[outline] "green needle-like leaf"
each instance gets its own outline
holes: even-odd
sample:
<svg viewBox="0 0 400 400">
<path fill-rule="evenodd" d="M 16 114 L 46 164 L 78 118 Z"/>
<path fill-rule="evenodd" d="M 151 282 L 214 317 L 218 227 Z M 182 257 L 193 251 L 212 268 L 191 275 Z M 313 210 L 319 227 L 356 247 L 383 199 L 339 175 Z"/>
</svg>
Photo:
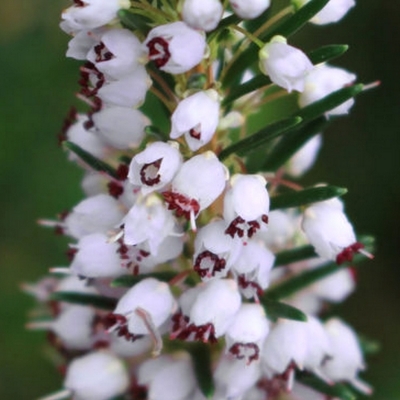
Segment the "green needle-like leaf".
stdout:
<svg viewBox="0 0 400 400">
<path fill-rule="evenodd" d="M 328 45 L 321 47 L 308 53 L 308 57 L 314 65 L 316 65 L 323 62 L 327 62 L 339 57 L 347 51 L 349 47 L 348 45 Z"/>
<path fill-rule="evenodd" d="M 127 10 L 122 9 L 118 11 L 118 17 L 125 28 L 132 30 L 138 30 L 146 36 L 149 31 L 151 29 L 147 22 L 152 22 L 144 16 L 138 14 Z"/>
<path fill-rule="evenodd" d="M 267 296 L 263 296 L 260 300 L 260 302 L 264 308 L 268 318 L 273 321 L 275 321 L 279 318 L 282 318 L 304 322 L 307 321 L 307 316 L 300 310 L 292 306 L 273 300 L 269 299 Z"/>
<path fill-rule="evenodd" d="M 322 201 L 330 199 L 336 197 L 342 196 L 347 193 L 347 189 L 334 186 L 323 186 L 319 187 L 314 187 L 306 189 L 300 191 L 296 191 L 275 196 L 276 197 L 271 197 L 271 201 L 270 210 L 282 209 L 303 206 L 308 204 Z"/>
<path fill-rule="evenodd" d="M 355 400 L 358 398 L 355 394 L 350 388 L 343 384 L 338 383 L 333 385 L 330 385 L 319 378 L 315 376 L 305 373 L 296 374 L 296 379 L 303 384 L 312 388 L 319 392 L 323 393 L 330 397 L 335 398 L 342 400 Z"/>
<path fill-rule="evenodd" d="M 297 117 L 290 118 L 273 123 L 262 129 L 256 133 L 241 140 L 229 146 L 220 152 L 219 156 L 219 160 L 223 160 L 233 153 L 235 153 L 239 155 L 243 155 L 249 152 L 258 148 L 265 143 L 274 139 L 280 135 L 291 130 L 301 122 L 301 118 Z"/>
<path fill-rule="evenodd" d="M 63 291 L 58 292 L 54 292 L 51 296 L 51 300 L 61 301 L 74 304 L 87 305 L 93 306 L 100 309 L 111 310 L 115 309 L 117 303 L 117 299 L 98 295 L 77 292 Z"/>
<path fill-rule="evenodd" d="M 116 179 L 120 179 L 116 171 L 113 167 L 99 159 L 94 156 L 74 143 L 68 141 L 64 141 L 63 146 L 74 153 L 83 161 L 95 170 L 99 172 L 103 172 L 112 177 Z"/>
<path fill-rule="evenodd" d="M 173 271 L 164 271 L 160 272 L 156 272 L 147 274 L 133 275 L 124 275 L 117 278 L 112 281 L 111 284 L 112 287 L 131 287 L 144 279 L 149 278 L 154 278 L 163 282 L 168 282 L 177 276 L 177 272 Z M 189 283 L 194 285 L 196 283 L 189 274 L 184 280 Z"/>
<path fill-rule="evenodd" d="M 317 134 L 324 131 L 330 123 L 324 116 L 310 122 L 300 128 L 288 133 L 280 139 L 267 156 L 265 161 L 262 166 L 262 170 L 267 171 L 275 171 L 288 161 L 307 141 Z"/>
<path fill-rule="evenodd" d="M 312 258 L 318 256 L 315 252 L 314 247 L 310 245 L 306 245 L 292 249 L 283 251 L 276 254 L 274 266 L 282 266 Z"/>
<path fill-rule="evenodd" d="M 159 140 L 165 141 L 169 140 L 169 135 L 161 131 L 158 127 L 151 125 L 145 127 L 145 131 L 146 135 L 149 135 L 154 137 Z"/>
</svg>

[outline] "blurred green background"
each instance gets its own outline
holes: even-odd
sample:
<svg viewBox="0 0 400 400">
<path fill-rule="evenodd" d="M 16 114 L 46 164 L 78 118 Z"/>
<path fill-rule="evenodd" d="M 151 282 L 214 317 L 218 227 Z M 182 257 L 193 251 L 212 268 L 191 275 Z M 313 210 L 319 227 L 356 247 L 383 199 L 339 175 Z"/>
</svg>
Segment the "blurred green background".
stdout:
<svg viewBox="0 0 400 400">
<path fill-rule="evenodd" d="M 18 290 L 20 282 L 37 280 L 51 265 L 63 265 L 65 241 L 54 237 L 53 232 L 38 228 L 35 222 L 38 217 L 51 217 L 77 203 L 82 195 L 79 188 L 80 171 L 67 161 L 64 153 L 57 147 L 56 136 L 69 106 L 74 101 L 79 63 L 64 58 L 68 39 L 58 28 L 59 12 L 68 3 L 57 0 L 15 0 L 0 2 L 0 181 L 1 185 L 0 254 L 1 261 L 0 290 L 0 399 L 34 399 L 59 388 L 60 379 L 43 353 L 45 335 L 24 331 L 26 316 L 34 302 Z M 361 82 L 382 81 L 380 88 L 360 96 L 349 117 L 341 119 L 326 133 L 324 146 L 314 171 L 305 176 L 305 183 L 325 182 L 350 188 L 346 197 L 347 211 L 359 233 L 372 233 L 379 239 L 375 262 L 366 264 L 360 269 L 358 290 L 340 309 L 343 316 L 359 331 L 382 342 L 382 351 L 369 360 L 369 367 L 365 376 L 376 388 L 373 399 L 382 400 L 400 399 L 400 344 L 399 247 L 398 232 L 400 188 L 399 182 L 400 88 L 400 2 L 396 0 L 359 0 L 358 4 L 340 25 L 321 28 L 310 27 L 296 37 L 296 43 L 307 49 L 330 43 L 348 43 L 351 51 L 335 63 L 357 73 Z"/>
</svg>

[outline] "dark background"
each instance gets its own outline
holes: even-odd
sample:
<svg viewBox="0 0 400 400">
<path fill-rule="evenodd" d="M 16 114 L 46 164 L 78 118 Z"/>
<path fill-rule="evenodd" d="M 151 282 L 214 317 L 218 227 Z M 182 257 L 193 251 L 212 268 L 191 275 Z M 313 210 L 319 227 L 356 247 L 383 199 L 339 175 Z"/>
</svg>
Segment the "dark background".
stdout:
<svg viewBox="0 0 400 400">
<path fill-rule="evenodd" d="M 61 381 L 44 352 L 44 334 L 25 332 L 24 325 L 33 300 L 19 292 L 19 284 L 24 281 L 35 281 L 50 267 L 64 263 L 65 241 L 54 237 L 52 232 L 38 228 L 35 222 L 38 217 L 51 217 L 77 203 L 82 196 L 79 187 L 80 171 L 68 162 L 56 143 L 56 136 L 76 90 L 79 64 L 64 57 L 68 39 L 58 28 L 59 12 L 68 3 L 57 0 L 15 0 L 0 2 L 0 186 L 1 190 L 0 249 L 0 399 L 32 399 L 58 389 Z M 369 367 L 364 377 L 376 387 L 373 400 L 400 400 L 400 353 L 399 242 L 397 232 L 399 213 L 399 149 L 400 81 L 398 77 L 400 62 L 400 2 L 396 0 L 358 0 L 358 5 L 340 24 L 322 28 L 310 27 L 295 38 L 296 43 L 308 50 L 328 43 L 348 43 L 351 50 L 335 63 L 357 73 L 360 82 L 382 81 L 380 88 L 360 96 L 349 117 L 343 118 L 326 132 L 324 146 L 314 170 L 305 177 L 305 183 L 325 182 L 349 188 L 345 198 L 348 215 L 360 233 L 374 234 L 377 238 L 376 260 L 360 267 L 358 291 L 340 308 L 342 316 L 359 331 L 382 343 L 382 351 L 368 361 Z"/>
</svg>

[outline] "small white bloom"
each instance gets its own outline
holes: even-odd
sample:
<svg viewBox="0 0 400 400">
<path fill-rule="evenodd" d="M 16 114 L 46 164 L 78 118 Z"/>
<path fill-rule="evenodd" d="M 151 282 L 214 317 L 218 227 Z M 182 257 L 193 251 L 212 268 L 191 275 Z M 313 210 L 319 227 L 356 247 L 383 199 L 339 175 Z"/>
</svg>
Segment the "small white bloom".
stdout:
<svg viewBox="0 0 400 400">
<path fill-rule="evenodd" d="M 68 49 L 65 56 L 80 60 L 86 60 L 87 55 L 89 51 L 97 42 L 97 38 L 101 33 L 102 29 L 97 29 L 93 30 L 82 30 L 75 34 L 73 38 L 69 41 L 68 45 Z"/>
<path fill-rule="evenodd" d="M 128 0 L 74 0 L 74 5 L 64 10 L 61 16 L 63 21 L 62 29 L 68 33 L 73 33 L 82 29 L 93 29 L 112 22 L 117 16 L 119 9 L 129 8 L 130 4 Z"/>
<path fill-rule="evenodd" d="M 260 51 L 259 55 L 260 59 L 260 68 L 262 72 L 270 77 L 272 82 L 290 92 L 293 90 L 300 92 L 304 91 L 305 80 L 307 76 L 314 67 L 306 55 L 300 50 L 287 44 L 287 40 L 281 36 L 274 36 Z"/>
<path fill-rule="evenodd" d="M 107 31 L 100 37 L 100 41 L 93 45 L 87 55 L 87 59 L 101 72 L 109 79 L 119 79 L 131 73 L 139 65 L 140 59 L 144 54 L 141 42 L 132 32 L 127 29 L 120 29 L 116 28 Z"/>
<path fill-rule="evenodd" d="M 149 59 L 154 62 L 159 69 L 172 74 L 180 74 L 188 71 L 200 63 L 203 58 L 206 47 L 205 35 L 191 28 L 183 22 L 180 21 L 155 27 L 149 33 L 144 43 L 147 48 Z"/>
<path fill-rule="evenodd" d="M 270 0 L 230 0 L 230 3 L 235 13 L 240 17 L 244 19 L 253 19 L 261 15 L 270 5 Z"/>
<path fill-rule="evenodd" d="M 206 32 L 214 30 L 218 25 L 223 13 L 223 6 L 219 0 L 185 0 L 183 4 L 182 13 L 182 17 L 185 23 L 187 23 L 192 28 L 206 31 Z"/>
<path fill-rule="evenodd" d="M 323 98 L 336 91 L 352 84 L 356 79 L 356 75 L 341 68 L 330 66 L 326 64 L 320 64 L 313 69 L 307 76 L 305 80 L 304 90 L 299 97 L 299 103 L 300 107 L 304 107 Z M 354 103 L 354 99 L 350 99 L 326 113 L 326 116 L 347 114 Z"/>
<path fill-rule="evenodd" d="M 127 341 L 123 336 L 119 336 L 117 332 L 111 332 L 108 336 L 110 341 L 109 346 L 111 351 L 118 356 L 122 358 L 127 358 L 140 356 L 145 354 L 149 354 L 152 347 L 152 342 L 150 336 L 145 336 L 132 342 L 133 341 Z"/>
<path fill-rule="evenodd" d="M 136 147 L 140 144 L 144 136 L 144 130 L 146 123 L 146 118 L 140 111 L 125 107 L 114 106 L 105 108 L 96 113 L 92 116 L 94 124 L 97 129 L 99 134 L 104 141 L 111 146 L 121 150 Z"/>
<path fill-rule="evenodd" d="M 309 170 L 311 168 L 315 161 L 322 143 L 322 135 L 318 134 L 313 137 L 304 144 L 290 159 L 285 165 L 285 169 L 287 173 L 294 177 L 299 177 Z"/>
<path fill-rule="evenodd" d="M 348 220 L 343 210 L 343 204 L 337 197 L 326 201 L 315 203 L 310 206 L 305 210 L 302 223 L 302 228 L 318 255 L 325 259 L 335 260 L 339 264 L 347 261 L 351 261 L 354 253 L 358 252 L 364 246 L 358 243 L 352 226 Z"/>
<path fill-rule="evenodd" d="M 219 110 L 218 93 L 212 89 L 205 91 L 201 91 L 194 94 L 181 101 L 172 115 L 171 120 L 172 125 L 170 136 L 173 140 L 184 135 L 189 148 L 194 152 L 209 142 L 212 138 L 218 126 L 219 114 Z"/>
<path fill-rule="evenodd" d="M 330 0 L 324 8 L 319 12 L 310 20 L 313 24 L 322 25 L 333 23 L 337 22 L 343 18 L 351 8 L 355 6 L 355 0 Z M 308 3 L 311 0 L 295 0 L 296 5 L 300 7 Z"/>
<path fill-rule="evenodd" d="M 133 157 L 130 164 L 128 178 L 132 185 L 141 187 L 142 194 L 146 195 L 154 191 L 161 190 L 172 181 L 182 163 L 182 157 L 178 147 L 173 143 L 154 142 L 148 145 L 144 150 Z"/>
<path fill-rule="evenodd" d="M 233 355 L 238 360 L 245 360 L 247 364 L 259 359 L 262 345 L 269 331 L 269 325 L 263 307 L 258 304 L 242 304 L 241 308 L 235 316 L 233 321 L 227 330 L 225 335 L 227 351 Z"/>
<path fill-rule="evenodd" d="M 75 397 L 81 400 L 108 400 L 122 394 L 128 389 L 130 381 L 128 373 L 122 361 L 114 355 L 108 352 L 102 351 L 97 351 L 74 359 L 68 367 L 64 384 L 65 388 L 69 389 Z"/>
<path fill-rule="evenodd" d="M 241 238 L 252 237 L 263 225 L 268 223 L 268 216 L 270 200 L 266 187 L 266 181 L 261 175 L 246 175 L 236 174 L 231 178 L 229 190 L 225 193 L 224 202 L 224 218 L 228 225 L 225 233 L 232 237 L 237 236 Z"/>
</svg>

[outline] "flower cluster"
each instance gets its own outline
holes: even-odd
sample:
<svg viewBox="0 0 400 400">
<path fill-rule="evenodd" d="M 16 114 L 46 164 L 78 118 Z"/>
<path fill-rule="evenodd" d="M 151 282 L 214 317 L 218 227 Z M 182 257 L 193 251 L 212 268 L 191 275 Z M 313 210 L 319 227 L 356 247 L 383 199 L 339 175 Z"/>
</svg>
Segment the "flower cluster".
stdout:
<svg viewBox="0 0 400 400">
<path fill-rule="evenodd" d="M 325 399 L 323 387 L 339 391 L 338 381 L 369 394 L 371 388 L 357 376 L 365 367 L 356 332 L 337 317 L 322 321 L 319 317 L 329 304 L 343 301 L 355 287 L 352 267 L 362 254 L 370 256 L 356 235 L 339 198 L 345 190 L 323 184 L 304 189 L 295 180 L 311 168 L 321 144 L 320 130 L 335 116 L 348 113 L 361 86 L 354 85 L 355 75 L 326 62 L 345 51 L 345 46 L 329 46 L 307 55 L 280 34 L 283 20 L 289 34 L 291 18 L 320 24 L 336 22 L 353 6 L 354 1 L 329 0 L 298 1 L 270 17 L 270 0 L 232 0 L 223 4 L 218 0 L 192 0 L 155 2 L 118 0 L 76 0 L 62 14 L 61 28 L 72 36 L 66 56 L 81 60 L 78 98 L 82 101 L 82 112 L 72 109 L 59 136 L 71 160 L 84 170 L 82 185 L 84 200 L 56 220 L 41 220 L 72 240 L 68 253 L 70 266 L 53 268 L 49 277 L 23 287 L 35 296 L 50 319 L 30 321 L 30 329 L 46 329 L 65 366 L 64 390 L 45 399 L 110 400 L 122 395 L 124 399 L 173 400 L 220 400 Z M 269 115 L 269 107 L 276 98 L 298 99 L 298 112 L 279 122 Z M 250 114 L 261 110 L 267 114 L 262 128 L 253 132 L 247 123 Z"/>
</svg>

